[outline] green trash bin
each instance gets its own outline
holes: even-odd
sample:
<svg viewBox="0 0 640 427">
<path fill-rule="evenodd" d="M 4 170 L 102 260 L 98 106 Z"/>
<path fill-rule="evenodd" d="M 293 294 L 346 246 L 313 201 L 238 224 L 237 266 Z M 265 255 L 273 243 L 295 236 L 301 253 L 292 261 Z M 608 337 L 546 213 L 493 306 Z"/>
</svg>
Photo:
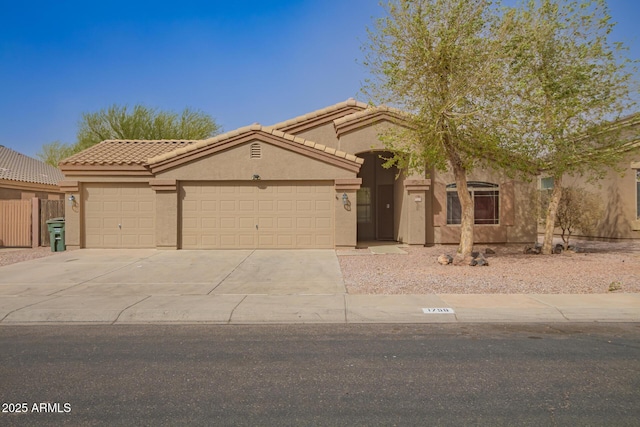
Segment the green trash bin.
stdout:
<svg viewBox="0 0 640 427">
<path fill-rule="evenodd" d="M 53 252 L 66 251 L 65 238 L 65 218 L 54 218 L 46 221 L 48 229 L 50 235 L 50 239 L 51 251 Z"/>
</svg>

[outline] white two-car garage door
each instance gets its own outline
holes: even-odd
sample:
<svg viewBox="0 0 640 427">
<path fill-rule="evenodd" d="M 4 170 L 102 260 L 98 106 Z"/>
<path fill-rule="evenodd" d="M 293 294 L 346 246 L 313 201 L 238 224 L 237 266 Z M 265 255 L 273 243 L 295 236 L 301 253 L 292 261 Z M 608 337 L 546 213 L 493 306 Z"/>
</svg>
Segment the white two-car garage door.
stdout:
<svg viewBox="0 0 640 427">
<path fill-rule="evenodd" d="M 283 182 L 255 181 L 246 183 L 236 182 L 194 182 L 184 183 L 181 188 L 181 248 L 188 249 L 283 248 L 334 248 L 334 192 L 332 182 L 303 181 Z"/>
<path fill-rule="evenodd" d="M 84 213 L 84 248 L 148 248 L 155 247 L 155 193 L 147 183 L 141 184 L 96 183 L 83 185 L 82 206 Z"/>
</svg>

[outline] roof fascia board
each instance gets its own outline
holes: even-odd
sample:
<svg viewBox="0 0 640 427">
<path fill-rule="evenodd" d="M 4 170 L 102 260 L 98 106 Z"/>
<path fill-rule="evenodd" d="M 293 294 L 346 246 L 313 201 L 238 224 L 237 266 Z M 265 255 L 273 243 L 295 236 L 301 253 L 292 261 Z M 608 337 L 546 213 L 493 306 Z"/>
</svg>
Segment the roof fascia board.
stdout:
<svg viewBox="0 0 640 427">
<path fill-rule="evenodd" d="M 126 176 L 152 176 L 152 173 L 144 165 L 117 165 L 107 164 L 105 165 L 66 165 L 61 169 L 65 176 L 107 176 L 111 175 Z"/>
<path fill-rule="evenodd" d="M 348 119 L 344 120 L 334 121 L 334 125 L 337 137 L 339 138 L 348 133 L 353 132 L 362 128 L 371 126 L 384 121 L 397 125 L 405 127 L 408 127 L 407 123 L 400 115 L 387 110 L 379 111 L 372 111 L 370 114 L 364 114 L 360 117 L 357 117 L 351 120 Z"/>
<path fill-rule="evenodd" d="M 56 185 L 42 184 L 38 183 L 34 183 L 23 181 L 10 180 L 4 179 L 0 179 L 0 188 L 12 189 L 17 190 L 33 191 L 52 192 L 60 192 L 59 187 Z"/>
<path fill-rule="evenodd" d="M 287 133 L 294 134 L 300 133 L 320 126 L 334 121 L 335 120 L 344 116 L 362 111 L 365 108 L 356 105 L 352 106 L 348 106 L 323 114 L 302 119 L 300 121 L 292 123 L 285 122 L 271 126 L 276 129 Z"/>
</svg>

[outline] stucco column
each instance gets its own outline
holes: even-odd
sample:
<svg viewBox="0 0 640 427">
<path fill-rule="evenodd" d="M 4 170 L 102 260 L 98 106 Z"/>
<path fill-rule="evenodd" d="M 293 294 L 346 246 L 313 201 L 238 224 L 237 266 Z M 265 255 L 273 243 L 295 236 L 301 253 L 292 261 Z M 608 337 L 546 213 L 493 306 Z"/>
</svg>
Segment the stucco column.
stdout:
<svg viewBox="0 0 640 427">
<path fill-rule="evenodd" d="M 63 181 L 59 183 L 60 191 L 65 193 L 64 201 L 65 209 L 65 244 L 67 250 L 79 249 L 81 246 L 80 237 L 81 217 L 82 199 L 81 201 L 80 187 L 78 181 Z"/>
<path fill-rule="evenodd" d="M 171 179 L 156 179 L 150 181 L 150 185 L 156 193 L 156 216 L 155 220 L 156 238 L 156 248 L 161 249 L 174 250 L 178 249 L 178 190 L 177 180 Z"/>
<path fill-rule="evenodd" d="M 406 200 L 405 206 L 407 206 L 407 238 L 406 243 L 413 245 L 424 245 L 426 242 L 426 221 L 427 191 L 430 189 L 431 179 L 408 179 L 404 181 L 404 185 L 406 192 L 405 200 Z"/>
<path fill-rule="evenodd" d="M 335 179 L 335 237 L 334 239 L 336 248 L 355 248 L 357 243 L 357 203 L 356 194 L 362 183 L 362 178 L 349 178 L 345 179 Z"/>
</svg>

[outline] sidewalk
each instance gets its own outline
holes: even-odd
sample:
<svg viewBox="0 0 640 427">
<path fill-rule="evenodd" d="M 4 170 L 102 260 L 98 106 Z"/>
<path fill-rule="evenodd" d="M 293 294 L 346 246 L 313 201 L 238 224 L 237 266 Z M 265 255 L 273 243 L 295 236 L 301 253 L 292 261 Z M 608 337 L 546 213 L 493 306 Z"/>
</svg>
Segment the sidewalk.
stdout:
<svg viewBox="0 0 640 427">
<path fill-rule="evenodd" d="M 0 296 L 0 325 L 33 324 L 67 324 L 71 323 L 114 324 L 158 323 L 165 324 L 198 323 L 225 324 L 296 324 L 319 323 L 352 324 L 363 323 L 434 323 L 539 322 L 543 323 L 568 322 L 640 322 L 640 294 L 538 295 L 360 295 L 337 294 L 317 295 L 266 295 L 217 294 L 213 295 L 146 295 L 94 296 Z"/>
</svg>

